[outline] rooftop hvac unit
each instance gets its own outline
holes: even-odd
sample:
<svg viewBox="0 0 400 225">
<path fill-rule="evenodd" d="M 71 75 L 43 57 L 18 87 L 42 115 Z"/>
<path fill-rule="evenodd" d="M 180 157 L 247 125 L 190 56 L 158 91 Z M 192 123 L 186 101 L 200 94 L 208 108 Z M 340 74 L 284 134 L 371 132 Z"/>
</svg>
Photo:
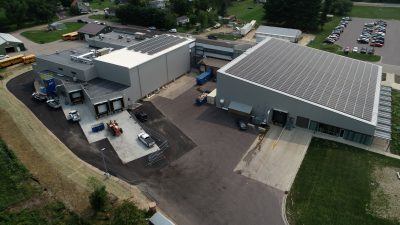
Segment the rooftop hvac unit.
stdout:
<svg viewBox="0 0 400 225">
<path fill-rule="evenodd" d="M 59 54 L 59 51 L 57 49 L 55 53 L 58 54 Z"/>
<path fill-rule="evenodd" d="M 123 37 L 123 35 L 118 35 L 118 39 L 122 39 Z"/>
<path fill-rule="evenodd" d="M 128 43 L 129 42 L 131 41 L 131 38 L 128 38 L 126 39 Z"/>
</svg>

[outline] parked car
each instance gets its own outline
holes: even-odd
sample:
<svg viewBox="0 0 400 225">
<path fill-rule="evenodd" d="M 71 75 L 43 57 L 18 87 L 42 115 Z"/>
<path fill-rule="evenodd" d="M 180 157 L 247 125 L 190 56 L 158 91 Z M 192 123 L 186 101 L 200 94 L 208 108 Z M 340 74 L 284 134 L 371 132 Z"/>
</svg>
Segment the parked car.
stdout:
<svg viewBox="0 0 400 225">
<path fill-rule="evenodd" d="M 376 42 L 372 42 L 371 41 L 370 46 L 377 47 L 383 47 L 383 44 L 381 43 Z"/>
<path fill-rule="evenodd" d="M 369 42 L 369 40 L 365 38 L 361 38 L 357 39 L 357 42 L 361 44 L 368 44 Z"/>
<path fill-rule="evenodd" d="M 239 130 L 244 131 L 248 129 L 248 127 L 246 123 L 244 123 L 246 122 L 240 119 L 239 118 L 236 122 L 239 129 Z"/>
<path fill-rule="evenodd" d="M 81 19 L 78 19 L 77 22 L 79 23 L 83 23 L 85 22 Z"/>
<path fill-rule="evenodd" d="M 53 98 L 55 99 L 50 99 L 46 101 L 47 105 L 52 108 L 54 109 L 58 109 L 61 108 L 61 104 L 58 98 Z"/>
<path fill-rule="evenodd" d="M 366 47 L 362 47 L 360 50 L 361 55 L 362 54 L 366 54 L 367 52 L 367 48 Z"/>
<path fill-rule="evenodd" d="M 148 27 L 149 30 L 156 30 L 156 27 L 152 26 Z"/>
<path fill-rule="evenodd" d="M 177 33 L 177 29 L 173 28 L 174 29 L 170 29 L 169 32 L 172 33 Z"/>
<path fill-rule="evenodd" d="M 155 141 L 145 132 L 142 132 L 138 134 L 138 138 L 143 144 L 149 148 L 153 147 L 155 145 Z"/>
<path fill-rule="evenodd" d="M 213 35 L 208 35 L 207 38 L 212 40 L 216 40 L 219 38 L 217 36 Z"/>
<path fill-rule="evenodd" d="M 76 122 L 80 121 L 81 118 L 79 112 L 77 110 L 73 110 L 69 112 L 67 116 L 67 120 L 69 121 Z"/>
<path fill-rule="evenodd" d="M 135 112 L 134 114 L 137 119 L 141 122 L 146 122 L 148 120 L 148 116 L 145 112 L 141 111 L 137 111 L 139 112 Z"/>
<path fill-rule="evenodd" d="M 348 47 L 344 48 L 344 50 L 343 50 L 345 54 L 349 54 L 350 50 L 350 47 L 346 46 Z"/>
<path fill-rule="evenodd" d="M 42 102 L 46 101 L 47 100 L 47 96 L 38 92 L 34 92 L 32 95 L 32 98 L 37 101 Z"/>
<path fill-rule="evenodd" d="M 0 55 L 0 60 L 2 60 L 10 57 L 7 55 Z"/>
<path fill-rule="evenodd" d="M 353 47 L 352 52 L 354 53 L 358 53 L 358 47 Z"/>
<path fill-rule="evenodd" d="M 330 38 L 326 38 L 324 41 L 324 43 L 331 44 L 332 44 L 336 41 L 335 40 Z"/>
<path fill-rule="evenodd" d="M 376 52 L 375 51 L 374 48 L 368 48 L 367 50 L 367 54 L 372 55 Z"/>
</svg>

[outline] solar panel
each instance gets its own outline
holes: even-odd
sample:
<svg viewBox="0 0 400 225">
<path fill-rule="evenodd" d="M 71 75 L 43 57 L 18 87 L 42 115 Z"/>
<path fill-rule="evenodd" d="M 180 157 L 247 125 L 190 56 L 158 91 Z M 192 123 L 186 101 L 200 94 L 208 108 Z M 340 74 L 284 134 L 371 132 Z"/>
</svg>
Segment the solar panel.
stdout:
<svg viewBox="0 0 400 225">
<path fill-rule="evenodd" d="M 135 45 L 128 47 L 128 50 L 133 50 L 131 51 L 139 52 L 152 55 L 164 50 L 175 45 L 183 42 L 187 39 L 174 36 L 164 34 L 141 42 Z"/>
<path fill-rule="evenodd" d="M 305 47 L 277 39 L 271 39 L 258 47 L 226 70 L 227 73 L 256 83 L 297 97 L 366 120 L 371 121 L 378 78 L 379 67 L 373 64 L 360 61 L 310 48 Z"/>
</svg>

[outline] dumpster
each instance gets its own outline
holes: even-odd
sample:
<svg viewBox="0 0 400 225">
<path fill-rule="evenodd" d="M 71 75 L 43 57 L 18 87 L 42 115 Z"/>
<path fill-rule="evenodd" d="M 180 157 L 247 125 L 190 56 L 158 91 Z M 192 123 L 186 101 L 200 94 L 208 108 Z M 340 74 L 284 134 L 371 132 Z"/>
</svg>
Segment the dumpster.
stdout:
<svg viewBox="0 0 400 225">
<path fill-rule="evenodd" d="M 196 81 L 197 85 L 202 85 L 207 82 L 207 81 L 211 79 L 212 73 L 212 72 L 211 68 L 208 68 L 207 70 L 196 77 Z"/>
<path fill-rule="evenodd" d="M 105 129 L 105 127 L 104 123 L 99 123 L 92 126 L 92 132 L 96 132 L 94 133 L 101 131 Z"/>
</svg>

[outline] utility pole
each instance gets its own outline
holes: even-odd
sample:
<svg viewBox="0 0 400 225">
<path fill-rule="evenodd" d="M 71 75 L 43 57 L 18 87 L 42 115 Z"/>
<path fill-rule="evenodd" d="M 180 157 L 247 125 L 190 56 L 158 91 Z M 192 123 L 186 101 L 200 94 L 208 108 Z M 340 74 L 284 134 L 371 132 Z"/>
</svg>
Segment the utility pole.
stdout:
<svg viewBox="0 0 400 225">
<path fill-rule="evenodd" d="M 105 170 L 105 173 L 104 174 L 107 178 L 111 176 L 108 172 L 108 170 L 106 164 L 104 155 L 103 151 L 107 150 L 105 149 L 107 148 L 104 148 L 100 149 L 100 150 L 102 157 L 103 162 Z"/>
</svg>

